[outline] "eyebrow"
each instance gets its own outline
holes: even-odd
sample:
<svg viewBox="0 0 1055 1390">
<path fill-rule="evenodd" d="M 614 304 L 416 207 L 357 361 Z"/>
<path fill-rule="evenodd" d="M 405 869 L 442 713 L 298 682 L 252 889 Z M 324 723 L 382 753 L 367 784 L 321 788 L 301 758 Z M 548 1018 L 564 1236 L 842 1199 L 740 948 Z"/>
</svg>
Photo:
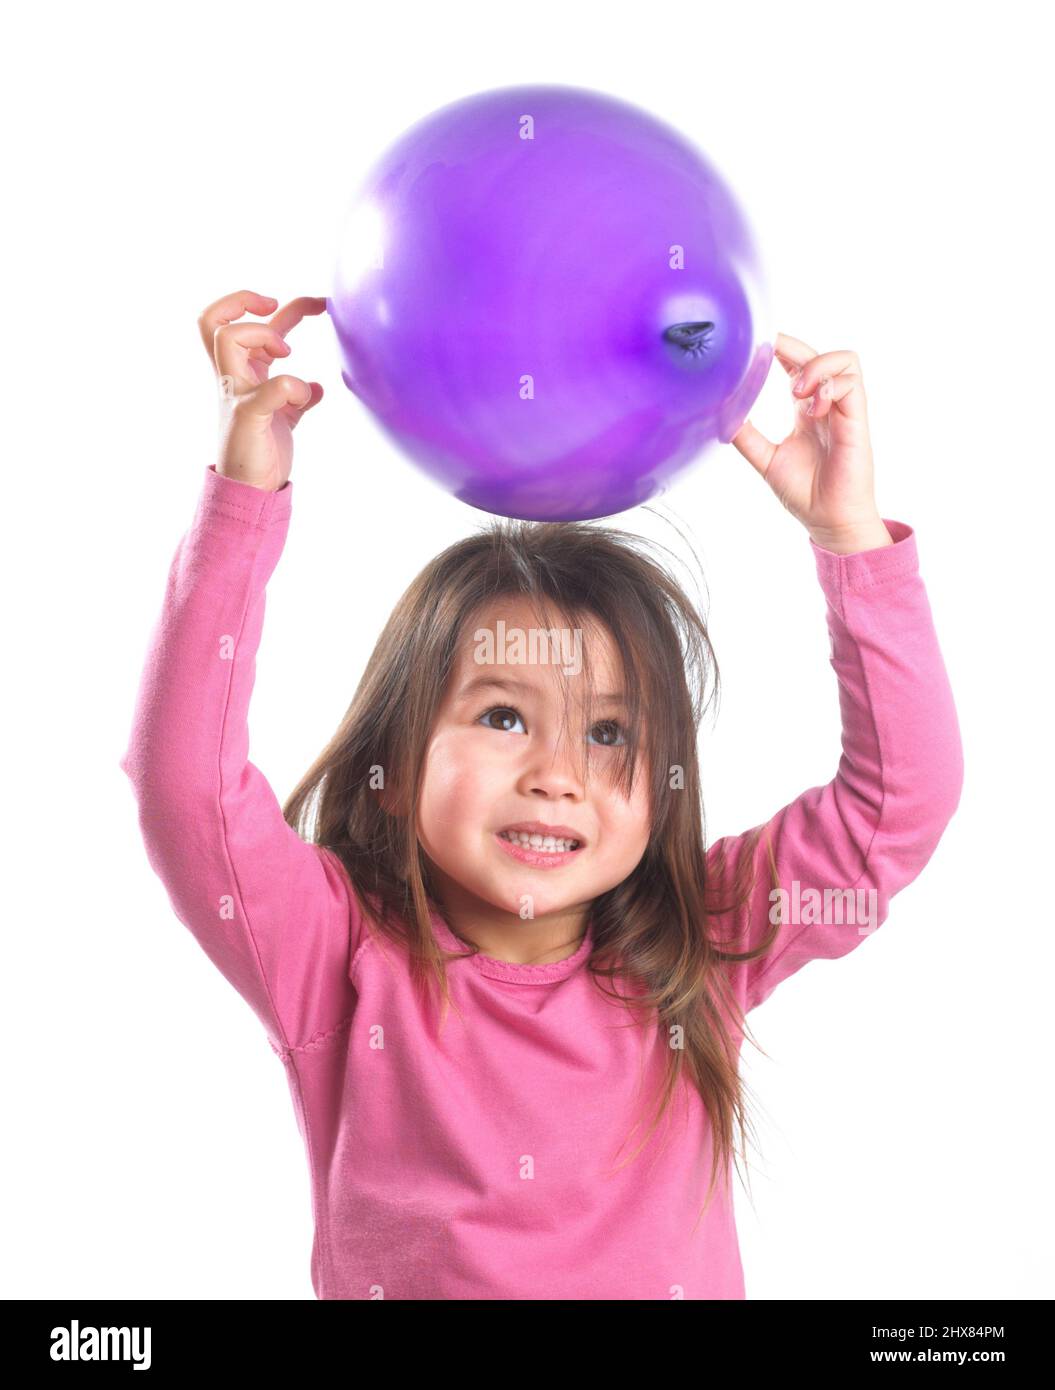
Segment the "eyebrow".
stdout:
<svg viewBox="0 0 1055 1390">
<path fill-rule="evenodd" d="M 466 683 L 459 692 L 458 699 L 464 700 L 481 689 L 494 689 L 530 695 L 537 693 L 537 688 L 531 684 L 513 679 L 502 679 L 480 676 Z M 596 698 L 605 703 L 627 705 L 623 694 L 613 692 L 604 694 Z"/>
</svg>

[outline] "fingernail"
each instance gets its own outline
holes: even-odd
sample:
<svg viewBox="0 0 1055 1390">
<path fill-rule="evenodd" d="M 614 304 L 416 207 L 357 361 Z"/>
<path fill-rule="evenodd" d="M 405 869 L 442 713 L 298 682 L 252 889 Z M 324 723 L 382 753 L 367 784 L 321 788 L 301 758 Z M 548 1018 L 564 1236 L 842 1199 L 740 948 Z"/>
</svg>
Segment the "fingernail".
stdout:
<svg viewBox="0 0 1055 1390">
<path fill-rule="evenodd" d="M 806 388 L 806 382 L 800 371 L 798 378 L 795 382 L 793 389 L 796 394 L 803 394 Z"/>
</svg>

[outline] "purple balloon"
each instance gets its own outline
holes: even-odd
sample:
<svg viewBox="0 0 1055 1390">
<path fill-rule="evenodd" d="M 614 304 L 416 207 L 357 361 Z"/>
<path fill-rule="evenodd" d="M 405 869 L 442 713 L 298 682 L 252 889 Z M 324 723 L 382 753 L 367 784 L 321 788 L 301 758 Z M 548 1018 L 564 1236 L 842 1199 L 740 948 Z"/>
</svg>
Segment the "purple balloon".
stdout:
<svg viewBox="0 0 1055 1390">
<path fill-rule="evenodd" d="M 701 453 L 731 439 L 746 418 L 768 373 L 773 353 L 763 281 L 748 223 L 714 166 L 676 130 L 620 99 L 571 86 L 513 86 L 460 99 L 419 121 L 384 154 L 359 189 L 342 232 L 333 295 L 326 301 L 336 329 L 346 385 L 364 402 L 396 445 L 454 496 L 488 513 L 530 520 L 577 520 L 611 515 L 650 500 Z"/>
</svg>

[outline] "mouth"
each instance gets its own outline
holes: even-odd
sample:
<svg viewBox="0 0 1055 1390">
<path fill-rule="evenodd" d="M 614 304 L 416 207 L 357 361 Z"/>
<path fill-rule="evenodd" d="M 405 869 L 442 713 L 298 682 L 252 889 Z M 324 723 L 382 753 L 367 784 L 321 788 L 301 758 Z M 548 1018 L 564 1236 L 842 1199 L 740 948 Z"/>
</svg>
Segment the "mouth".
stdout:
<svg viewBox="0 0 1055 1390">
<path fill-rule="evenodd" d="M 538 867 L 555 867 L 569 862 L 583 851 L 586 841 L 571 828 L 564 826 L 545 826 L 540 823 L 524 823 L 508 827 L 495 833 L 495 838 L 502 850 L 520 862 Z"/>
</svg>

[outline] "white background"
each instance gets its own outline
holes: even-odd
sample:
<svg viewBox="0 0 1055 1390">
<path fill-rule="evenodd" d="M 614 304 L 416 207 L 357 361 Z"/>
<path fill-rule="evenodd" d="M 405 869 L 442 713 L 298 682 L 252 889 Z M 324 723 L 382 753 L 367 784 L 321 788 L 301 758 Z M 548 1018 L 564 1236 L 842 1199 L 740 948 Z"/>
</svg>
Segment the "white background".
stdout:
<svg viewBox="0 0 1055 1390">
<path fill-rule="evenodd" d="M 967 776 L 960 808 L 924 874 L 893 901 L 889 922 L 844 960 L 809 964 L 750 1018 L 769 1060 L 744 1047 L 763 1157 L 752 1155 L 754 1205 L 736 1194 L 748 1298 L 1051 1298 L 1050 786 L 1051 287 L 1050 32 L 1037 4 L 571 4 L 25 6 L 7 19 L 2 89 L 8 210 L 3 228 L 7 645 L 3 1003 L 2 1296 L 311 1299 L 309 1174 L 282 1067 L 257 1021 L 177 920 L 143 853 L 130 786 L 118 766 L 169 562 L 215 455 L 217 399 L 195 320 L 206 303 L 241 287 L 286 299 L 329 292 L 339 218 L 356 181 L 393 138 L 426 112 L 473 91 L 524 82 L 563 82 L 620 95 L 679 127 L 716 160 L 749 211 L 762 247 L 778 328 L 822 350 L 854 348 L 864 366 L 881 515 L 912 524 L 960 718 Z M 391 447 L 342 384 L 328 318 L 294 329 L 289 370 L 323 383 L 327 396 L 297 432 L 291 534 L 271 586 L 251 717 L 251 756 L 283 799 L 335 729 L 396 598 L 431 556 L 487 519 L 441 492 Z M 834 773 L 840 748 L 837 689 L 808 536 L 731 446 L 682 478 L 652 514 L 624 513 L 618 524 L 679 548 L 672 521 L 687 531 L 703 564 L 724 693 L 702 739 L 709 841 L 747 828 Z M 793 418 L 785 375 L 775 367 L 751 418 L 779 438 Z"/>
</svg>

